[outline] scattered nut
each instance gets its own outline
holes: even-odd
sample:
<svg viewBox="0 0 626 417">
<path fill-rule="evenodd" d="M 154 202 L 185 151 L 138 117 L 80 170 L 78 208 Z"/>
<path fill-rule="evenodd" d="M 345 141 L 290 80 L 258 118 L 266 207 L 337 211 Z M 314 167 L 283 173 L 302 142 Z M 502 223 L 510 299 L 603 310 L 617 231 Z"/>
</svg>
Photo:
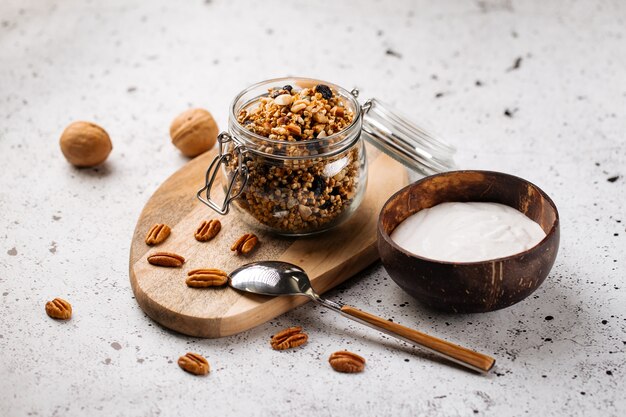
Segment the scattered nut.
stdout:
<svg viewBox="0 0 626 417">
<path fill-rule="evenodd" d="M 174 119 L 170 127 L 170 135 L 173 143 L 186 157 L 194 157 L 212 148 L 216 141 L 219 130 L 217 124 L 211 114 L 206 110 L 198 108 L 188 110 L 182 113 Z"/>
<path fill-rule="evenodd" d="M 256 235 L 247 233 L 242 236 L 235 242 L 231 248 L 231 251 L 236 251 L 238 255 L 244 254 L 245 255 L 251 252 L 258 243 L 258 239 Z"/>
<path fill-rule="evenodd" d="M 216 219 L 211 220 L 202 222 L 196 231 L 194 235 L 196 240 L 201 242 L 205 242 L 210 240 L 214 238 L 218 234 L 221 229 L 221 222 Z"/>
<path fill-rule="evenodd" d="M 188 272 L 188 278 L 186 279 L 186 283 L 189 287 L 198 288 L 202 288 L 214 286 L 221 286 L 225 285 L 228 281 L 228 274 L 222 270 L 216 269 L 196 269 Z"/>
<path fill-rule="evenodd" d="M 209 373 L 210 367 L 208 361 L 201 355 L 194 353 L 190 352 L 182 356 L 178 360 L 178 365 L 185 371 L 195 375 L 205 375 Z"/>
<path fill-rule="evenodd" d="M 329 360 L 330 365 L 335 371 L 345 373 L 355 373 L 362 372 L 365 367 L 365 359 L 357 354 L 347 351 L 340 351 L 334 353 L 330 355 Z"/>
<path fill-rule="evenodd" d="M 78 167 L 92 167 L 101 164 L 106 160 L 112 149 L 112 144 L 109 136 L 105 130 L 99 126 L 93 123 L 81 121 L 70 123 L 63 132 L 60 138 L 60 144 L 61 150 L 66 159 L 72 164 Z"/>
<path fill-rule="evenodd" d="M 144 242 L 148 245 L 154 245 L 159 244 L 166 240 L 169 236 L 171 232 L 170 227 L 164 224 L 155 224 L 150 230 L 147 235 Z"/>
<path fill-rule="evenodd" d="M 272 336 L 270 343 L 271 347 L 275 350 L 283 350 L 296 347 L 302 345 L 307 342 L 308 338 L 307 334 L 302 332 L 302 327 L 297 326 L 288 328 Z"/>
<path fill-rule="evenodd" d="M 71 318 L 72 312 L 72 308 L 70 303 L 60 298 L 56 298 L 51 301 L 48 301 L 45 306 L 45 309 L 48 316 L 55 319 L 66 320 Z"/>
<path fill-rule="evenodd" d="M 185 263 L 185 258 L 179 255 L 173 253 L 165 252 L 155 252 L 147 257 L 148 262 L 153 265 L 157 266 L 170 267 L 180 267 Z"/>
</svg>

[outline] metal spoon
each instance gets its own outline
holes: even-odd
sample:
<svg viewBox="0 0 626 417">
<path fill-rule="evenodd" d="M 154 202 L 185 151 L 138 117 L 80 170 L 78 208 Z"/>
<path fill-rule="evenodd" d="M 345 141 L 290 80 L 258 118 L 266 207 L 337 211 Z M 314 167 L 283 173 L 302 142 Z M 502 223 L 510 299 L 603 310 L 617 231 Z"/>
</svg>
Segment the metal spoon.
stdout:
<svg viewBox="0 0 626 417">
<path fill-rule="evenodd" d="M 238 290 L 257 294 L 274 296 L 287 295 L 304 295 L 319 304 L 341 314 L 346 317 L 404 341 L 411 344 L 416 344 L 451 361 L 478 372 L 485 373 L 492 369 L 495 363 L 495 359 L 491 357 L 389 321 L 347 305 L 321 298 L 313 289 L 306 273 L 299 267 L 289 263 L 277 261 L 265 261 L 247 264 L 233 271 L 229 276 L 230 286 Z"/>
</svg>

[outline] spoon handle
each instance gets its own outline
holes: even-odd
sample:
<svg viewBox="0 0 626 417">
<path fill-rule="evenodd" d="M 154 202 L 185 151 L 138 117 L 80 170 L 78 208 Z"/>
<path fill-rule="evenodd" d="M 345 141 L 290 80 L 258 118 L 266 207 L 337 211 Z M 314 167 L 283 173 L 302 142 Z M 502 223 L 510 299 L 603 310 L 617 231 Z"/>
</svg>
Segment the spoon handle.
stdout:
<svg viewBox="0 0 626 417">
<path fill-rule="evenodd" d="M 427 350 L 444 357 L 456 363 L 481 373 L 486 373 L 492 369 L 495 363 L 495 359 L 491 357 L 457 345 L 452 343 L 426 334 L 418 331 L 381 318 L 347 305 L 343 305 L 340 310 L 343 315 L 354 320 L 370 326 L 397 338 L 412 344 L 418 344 Z"/>
</svg>

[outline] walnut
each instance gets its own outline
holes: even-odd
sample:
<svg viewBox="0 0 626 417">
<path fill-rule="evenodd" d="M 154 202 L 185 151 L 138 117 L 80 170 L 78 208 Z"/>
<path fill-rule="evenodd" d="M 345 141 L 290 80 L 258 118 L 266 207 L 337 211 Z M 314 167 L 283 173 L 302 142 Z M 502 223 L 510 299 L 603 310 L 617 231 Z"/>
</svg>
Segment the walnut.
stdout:
<svg viewBox="0 0 626 417">
<path fill-rule="evenodd" d="M 81 121 L 77 121 L 66 127 L 61 136 L 60 141 L 61 150 L 66 159 L 72 164 L 78 167 L 92 167 L 101 164 L 106 160 L 112 149 L 112 144 L 109 136 L 105 130 L 99 126 L 93 123 Z"/>
<path fill-rule="evenodd" d="M 219 130 L 216 122 L 209 111 L 198 108 L 196 109 L 190 109 L 182 113 L 174 119 L 170 127 L 170 135 L 173 143 L 186 157 L 194 157 L 212 148 L 216 142 L 217 137 Z"/>
</svg>

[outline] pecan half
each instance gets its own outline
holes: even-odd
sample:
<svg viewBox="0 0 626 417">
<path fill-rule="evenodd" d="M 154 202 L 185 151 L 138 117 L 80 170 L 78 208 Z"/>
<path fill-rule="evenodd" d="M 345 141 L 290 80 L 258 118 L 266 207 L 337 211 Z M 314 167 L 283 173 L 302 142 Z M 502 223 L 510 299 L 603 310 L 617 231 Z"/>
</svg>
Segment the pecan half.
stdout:
<svg viewBox="0 0 626 417">
<path fill-rule="evenodd" d="M 250 253 L 258 243 L 258 238 L 255 234 L 247 233 L 242 236 L 235 242 L 231 248 L 231 251 L 236 251 L 238 255 L 245 254 L 243 255 Z"/>
<path fill-rule="evenodd" d="M 272 336 L 270 341 L 271 347 L 275 350 L 283 350 L 296 347 L 302 345 L 307 342 L 308 338 L 307 334 L 302 332 L 302 327 L 297 326 L 288 328 Z"/>
<path fill-rule="evenodd" d="M 185 258 L 181 256 L 174 253 L 164 252 L 157 252 L 150 254 L 147 258 L 148 262 L 153 265 L 157 266 L 170 267 L 181 267 L 185 261 Z"/>
<path fill-rule="evenodd" d="M 205 242 L 210 240 L 214 238 L 218 234 L 221 229 L 221 221 L 215 219 L 211 220 L 202 222 L 196 231 L 194 235 L 196 240 L 201 242 Z"/>
<path fill-rule="evenodd" d="M 228 281 L 228 277 L 227 273 L 221 270 L 217 269 L 208 269 L 196 269 L 188 272 L 188 277 L 186 280 L 186 284 L 190 287 L 199 288 L 215 286 L 221 286 L 225 285 Z"/>
<path fill-rule="evenodd" d="M 72 308 L 70 303 L 60 298 L 56 298 L 51 301 L 48 301 L 45 306 L 45 310 L 48 316 L 55 319 L 66 320 L 71 318 L 72 312 Z"/>
<path fill-rule="evenodd" d="M 178 359 L 178 364 L 181 368 L 187 372 L 197 375 L 205 375 L 209 373 L 210 367 L 208 361 L 201 355 L 189 352 Z"/>
<path fill-rule="evenodd" d="M 362 372 L 365 367 L 365 359 L 357 354 L 347 351 L 340 351 L 334 353 L 330 355 L 329 360 L 330 365 L 335 371 L 345 373 L 355 373 Z"/>
<path fill-rule="evenodd" d="M 147 235 L 145 239 L 145 243 L 149 245 L 156 245 L 161 243 L 166 240 L 169 236 L 171 232 L 170 227 L 165 224 L 155 224 L 150 230 Z"/>
</svg>

